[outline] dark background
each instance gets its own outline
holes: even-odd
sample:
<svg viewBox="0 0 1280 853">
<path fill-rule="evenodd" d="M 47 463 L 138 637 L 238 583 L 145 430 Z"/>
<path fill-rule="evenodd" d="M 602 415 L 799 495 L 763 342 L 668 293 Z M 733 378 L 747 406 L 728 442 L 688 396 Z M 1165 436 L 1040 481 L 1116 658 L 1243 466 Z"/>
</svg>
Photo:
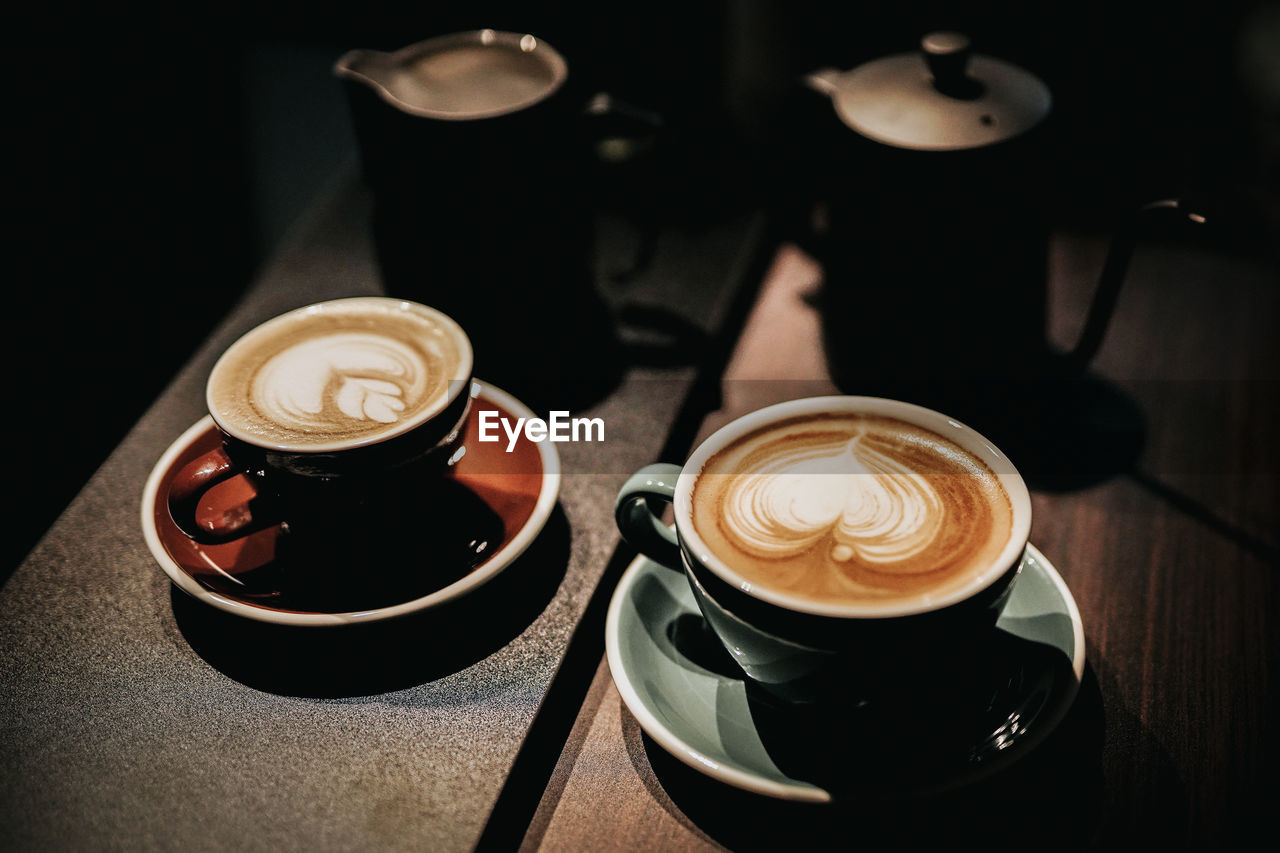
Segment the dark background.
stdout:
<svg viewBox="0 0 1280 853">
<path fill-rule="evenodd" d="M 0 580 L 14 567 L 242 292 L 301 210 L 357 156 L 342 91 L 330 68 L 351 47 L 394 49 L 436 34 L 485 27 L 537 33 L 565 55 L 578 82 L 660 111 L 666 118 L 680 150 L 658 185 L 659 213 L 674 217 L 713 197 L 723 204 L 776 204 L 790 199 L 794 159 L 806 146 L 791 120 L 797 76 L 822 66 L 847 68 L 884 54 L 910 50 L 929 29 L 955 28 L 970 34 L 978 51 L 1006 58 L 1042 76 L 1054 93 L 1063 155 L 1052 172 L 1063 226 L 1105 232 L 1121 213 L 1148 199 L 1223 189 L 1242 203 L 1252 235 L 1231 250 L 1264 251 L 1274 241 L 1280 87 L 1280 11 L 1276 3 L 1235 1 L 1185 7 L 1117 2 L 805 4 L 779 2 L 511 3 L 396 3 L 368 0 L 343 6 L 220 4 L 205 11 L 124 3 L 97 9 L 50 6 L 18 13 L 7 28 L 18 49 L 8 77 L 11 150 L 6 196 L 12 205 L 6 345 L 6 448 L 15 465 Z"/>
</svg>

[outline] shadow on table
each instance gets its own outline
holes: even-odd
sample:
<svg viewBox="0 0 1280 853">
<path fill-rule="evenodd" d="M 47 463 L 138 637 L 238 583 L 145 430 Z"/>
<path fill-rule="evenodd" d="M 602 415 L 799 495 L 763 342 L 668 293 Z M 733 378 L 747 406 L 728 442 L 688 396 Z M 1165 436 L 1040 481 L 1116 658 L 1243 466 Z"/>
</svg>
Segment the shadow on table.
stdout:
<svg viewBox="0 0 1280 853">
<path fill-rule="evenodd" d="M 1086 488 L 1130 471 L 1147 443 L 1147 420 L 1138 402 L 1121 387 L 1096 374 L 1087 373 L 1078 377 L 973 381 L 844 381 L 839 386 L 847 393 L 883 396 L 920 404 L 956 418 L 989 438 L 1010 458 L 1031 487 L 1060 493 Z"/>
<path fill-rule="evenodd" d="M 570 550 L 570 528 L 562 509 L 557 505 L 537 539 L 511 565 L 470 595 L 421 613 L 382 622 L 331 627 L 286 626 L 245 619 L 204 604 L 173 588 L 170 599 L 178 628 L 193 650 L 212 666 L 234 680 L 274 694 L 328 698 L 370 695 L 403 689 L 452 674 L 492 654 L 524 631 L 548 606 L 564 577 Z"/>
<path fill-rule="evenodd" d="M 935 794 L 879 796 L 865 789 L 860 795 L 823 804 L 794 803 L 756 795 L 716 782 L 678 761 L 644 734 L 631 714 L 624 714 L 624 735 L 633 764 L 657 801 L 694 833 L 734 850 L 767 849 L 800 849 L 839 842 L 862 849 L 951 849 L 967 843 L 1001 848 L 1030 844 L 1039 849 L 1071 849 L 1087 846 L 1097 833 L 1103 795 L 1102 749 L 1105 725 L 1101 692 L 1093 669 L 1088 666 L 1076 702 L 1058 728 L 1029 755 L 994 775 L 967 786 Z"/>
</svg>

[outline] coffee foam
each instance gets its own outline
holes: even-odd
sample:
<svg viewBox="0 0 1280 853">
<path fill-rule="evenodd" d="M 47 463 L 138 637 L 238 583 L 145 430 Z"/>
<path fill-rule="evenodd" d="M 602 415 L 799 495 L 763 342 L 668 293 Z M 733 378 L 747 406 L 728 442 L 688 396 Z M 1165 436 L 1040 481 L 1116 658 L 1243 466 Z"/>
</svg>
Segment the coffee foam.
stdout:
<svg viewBox="0 0 1280 853">
<path fill-rule="evenodd" d="M 505 113 L 536 102 L 554 90 L 558 82 L 553 70 L 541 57 L 508 45 L 463 44 L 427 53 L 390 76 L 387 87 L 397 98 L 413 107 L 452 114 L 462 117 Z"/>
<path fill-rule="evenodd" d="M 334 444 L 374 441 L 394 435 L 445 404 L 470 367 L 470 348 L 460 330 L 432 312 L 409 310 L 393 300 L 358 300 L 325 304 L 321 310 L 304 309 L 273 320 L 236 342 L 215 365 L 208 386 L 208 403 L 215 420 L 233 434 L 259 444 L 305 450 L 334 449 Z"/>
<path fill-rule="evenodd" d="M 693 527 L 714 553 L 750 583 L 806 599 L 843 604 L 929 600 L 956 589 L 990 566 L 1008 542 L 1012 529 L 1013 507 L 996 474 L 982 460 L 934 432 L 893 418 L 855 414 L 800 416 L 771 424 L 741 437 L 713 455 L 698 474 L 692 490 Z"/>
</svg>

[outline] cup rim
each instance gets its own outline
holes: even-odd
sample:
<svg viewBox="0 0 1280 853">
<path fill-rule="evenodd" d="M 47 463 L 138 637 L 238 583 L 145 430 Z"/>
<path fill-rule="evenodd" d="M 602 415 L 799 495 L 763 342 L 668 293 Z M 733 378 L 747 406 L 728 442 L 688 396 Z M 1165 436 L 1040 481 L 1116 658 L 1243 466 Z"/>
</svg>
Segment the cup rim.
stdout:
<svg viewBox="0 0 1280 853">
<path fill-rule="evenodd" d="M 838 395 L 802 398 L 768 406 L 745 415 L 718 429 L 694 450 L 678 475 L 674 498 L 677 531 L 687 558 L 692 558 L 734 588 L 754 598 L 791 611 L 838 618 L 893 618 L 933 612 L 966 600 L 992 585 L 1022 559 L 1030 533 L 1032 510 L 1029 490 L 1015 466 L 995 444 L 971 427 L 943 413 L 913 403 L 877 397 Z M 938 433 L 979 458 L 991 468 L 1011 501 L 1012 523 L 1008 541 L 993 561 L 966 584 L 943 595 L 905 602 L 869 603 L 824 602 L 789 594 L 749 581 L 716 555 L 693 528 L 692 487 L 710 457 L 734 440 L 761 427 L 793 416 L 829 412 L 862 413 L 896 418 Z"/>
<path fill-rule="evenodd" d="M 474 353 L 469 337 L 458 323 L 440 310 L 409 300 L 379 296 L 359 296 L 327 300 L 293 309 L 257 325 L 239 337 L 220 356 L 209 373 L 205 388 L 206 407 L 217 427 L 225 434 L 254 447 L 283 453 L 306 454 L 331 454 L 384 443 L 400 437 L 429 422 L 448 409 L 461 395 L 469 394 L 474 366 Z M 302 314 L 315 314 L 338 310 L 359 303 L 376 305 L 387 311 L 409 312 L 425 316 L 445 329 L 458 345 L 459 362 L 454 376 L 450 377 L 447 392 L 431 405 L 387 431 L 378 435 L 316 443 L 301 444 L 288 441 L 273 441 L 226 423 L 216 410 L 212 396 L 213 379 L 222 364 L 236 348 L 253 342 Z"/>
</svg>

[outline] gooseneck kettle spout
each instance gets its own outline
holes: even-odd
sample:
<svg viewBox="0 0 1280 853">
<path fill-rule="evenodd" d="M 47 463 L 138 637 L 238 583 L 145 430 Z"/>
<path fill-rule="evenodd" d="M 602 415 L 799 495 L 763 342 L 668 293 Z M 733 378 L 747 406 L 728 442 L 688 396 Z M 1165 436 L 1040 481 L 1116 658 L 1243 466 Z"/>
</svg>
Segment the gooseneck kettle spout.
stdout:
<svg viewBox="0 0 1280 853">
<path fill-rule="evenodd" d="M 1198 225 L 1207 223 L 1208 217 L 1192 210 L 1179 199 L 1165 199 L 1145 204 L 1132 214 L 1112 238 L 1093 298 L 1077 343 L 1064 357 L 1063 372 L 1069 376 L 1082 374 L 1101 347 L 1118 299 L 1119 293 L 1138 242 L 1153 219 L 1183 221 Z"/>
</svg>

